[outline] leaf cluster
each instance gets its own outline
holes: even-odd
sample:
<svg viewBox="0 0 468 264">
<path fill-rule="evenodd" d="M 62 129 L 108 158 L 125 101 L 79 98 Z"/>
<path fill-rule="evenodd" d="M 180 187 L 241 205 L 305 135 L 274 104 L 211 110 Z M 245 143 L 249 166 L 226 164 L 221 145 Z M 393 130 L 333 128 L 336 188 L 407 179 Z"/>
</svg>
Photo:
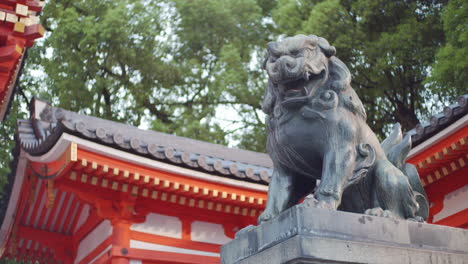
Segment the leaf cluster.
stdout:
<svg viewBox="0 0 468 264">
<path fill-rule="evenodd" d="M 146 1 L 124 0 L 50 0 L 41 14 L 41 22 L 47 30 L 47 35 L 30 50 L 10 119 L 0 127 L 4 139 L 1 143 L 1 174 L 5 175 L 8 170 L 15 120 L 25 114 L 27 101 L 34 95 L 50 101 L 57 106 L 74 111 L 141 127 L 221 144 L 227 144 L 258 151 L 265 151 L 264 117 L 260 105 L 267 77 L 262 68 L 266 43 L 297 34 L 314 34 L 324 37 L 338 49 L 338 57 L 349 67 L 353 77 L 352 84 L 362 100 L 368 113 L 368 122 L 382 139 L 394 122 L 400 122 L 405 130 L 411 129 L 421 120 L 426 118 L 444 103 L 465 92 L 467 43 L 467 4 L 461 0 L 444 1 L 328 0 L 166 0 Z"/>
</svg>

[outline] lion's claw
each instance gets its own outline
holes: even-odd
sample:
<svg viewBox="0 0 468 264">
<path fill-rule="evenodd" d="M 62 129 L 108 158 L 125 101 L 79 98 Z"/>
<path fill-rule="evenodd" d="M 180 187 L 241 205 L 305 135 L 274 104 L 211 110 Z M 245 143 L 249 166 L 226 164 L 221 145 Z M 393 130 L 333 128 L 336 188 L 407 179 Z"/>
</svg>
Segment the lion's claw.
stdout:
<svg viewBox="0 0 468 264">
<path fill-rule="evenodd" d="M 265 211 L 259 216 L 258 220 L 258 224 L 263 224 L 261 223 L 266 222 L 270 220 L 271 218 L 272 220 L 272 215 L 270 213 L 266 213 Z"/>
<path fill-rule="evenodd" d="M 375 208 L 367 209 L 365 212 L 366 215 L 376 216 L 388 218 L 393 218 L 393 215 L 391 211 L 387 210 L 383 210 L 382 208 L 378 207 Z"/>
<path fill-rule="evenodd" d="M 417 216 L 413 218 L 408 218 L 407 220 L 416 222 L 423 223 L 425 222 L 424 218 L 421 217 L 421 216 Z"/>
</svg>

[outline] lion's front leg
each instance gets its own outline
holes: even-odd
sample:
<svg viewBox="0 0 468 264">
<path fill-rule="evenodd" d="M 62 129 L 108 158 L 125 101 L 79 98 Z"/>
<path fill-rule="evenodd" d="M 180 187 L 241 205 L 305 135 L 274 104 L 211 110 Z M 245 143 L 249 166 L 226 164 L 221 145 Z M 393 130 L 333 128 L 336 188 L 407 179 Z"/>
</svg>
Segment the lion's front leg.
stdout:
<svg viewBox="0 0 468 264">
<path fill-rule="evenodd" d="M 264 212 L 260 215 L 258 219 L 258 223 L 260 224 L 269 220 L 283 211 L 287 209 L 290 203 L 292 195 L 293 183 L 293 177 L 290 173 L 286 173 L 283 169 L 279 168 L 275 168 L 269 186 L 267 203 Z"/>
<path fill-rule="evenodd" d="M 348 180 L 352 177 L 355 166 L 356 154 L 355 148 L 349 145 L 341 146 L 334 144 L 334 146 L 329 148 L 329 150 L 326 154 L 323 161 L 323 166 L 321 180 L 320 184 L 314 196 L 317 200 L 314 207 L 327 208 L 336 210 L 340 204 L 345 185 L 346 185 Z"/>
</svg>

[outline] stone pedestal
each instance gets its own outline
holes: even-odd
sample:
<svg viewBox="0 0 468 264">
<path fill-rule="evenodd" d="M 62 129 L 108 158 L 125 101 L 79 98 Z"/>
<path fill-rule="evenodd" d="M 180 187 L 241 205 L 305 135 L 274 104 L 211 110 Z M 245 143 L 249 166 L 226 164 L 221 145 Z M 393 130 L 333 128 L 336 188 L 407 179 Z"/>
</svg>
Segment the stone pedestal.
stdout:
<svg viewBox="0 0 468 264">
<path fill-rule="evenodd" d="M 257 227 L 252 226 L 242 230 L 236 235 L 236 239 L 221 248 L 221 258 L 223 264 L 274 264 L 286 263 L 291 264 L 308 263 L 371 263 L 394 264 L 468 264 L 468 230 L 401 220 L 321 209 L 309 208 L 300 205 L 291 208 L 272 220 Z"/>
</svg>

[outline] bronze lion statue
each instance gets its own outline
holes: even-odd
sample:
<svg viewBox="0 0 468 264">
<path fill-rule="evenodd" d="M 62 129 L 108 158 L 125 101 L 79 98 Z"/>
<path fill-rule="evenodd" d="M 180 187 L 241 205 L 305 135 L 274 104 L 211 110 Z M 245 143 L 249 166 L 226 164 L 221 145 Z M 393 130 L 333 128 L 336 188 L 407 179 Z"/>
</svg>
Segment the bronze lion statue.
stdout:
<svg viewBox="0 0 468 264">
<path fill-rule="evenodd" d="M 267 114 L 266 120 L 267 132 L 267 149 L 274 165 L 265 211 L 259 216 L 258 223 L 267 221 L 305 198 L 304 205 L 365 214 L 421 221 L 427 219 L 428 213 L 427 197 L 421 183 L 416 169 L 413 165 L 404 163 L 411 146 L 411 139 L 409 135 L 403 138 L 400 125 L 396 124 L 390 136 L 380 144 L 375 134 L 366 123 L 366 112 L 361 101 L 351 86 L 351 74 L 345 64 L 335 56 L 336 49 L 323 38 L 312 35 L 297 35 L 278 42 L 270 42 L 267 47 L 267 54 L 264 67 L 269 77 L 268 84 L 262 104 L 263 111 Z"/>
</svg>

